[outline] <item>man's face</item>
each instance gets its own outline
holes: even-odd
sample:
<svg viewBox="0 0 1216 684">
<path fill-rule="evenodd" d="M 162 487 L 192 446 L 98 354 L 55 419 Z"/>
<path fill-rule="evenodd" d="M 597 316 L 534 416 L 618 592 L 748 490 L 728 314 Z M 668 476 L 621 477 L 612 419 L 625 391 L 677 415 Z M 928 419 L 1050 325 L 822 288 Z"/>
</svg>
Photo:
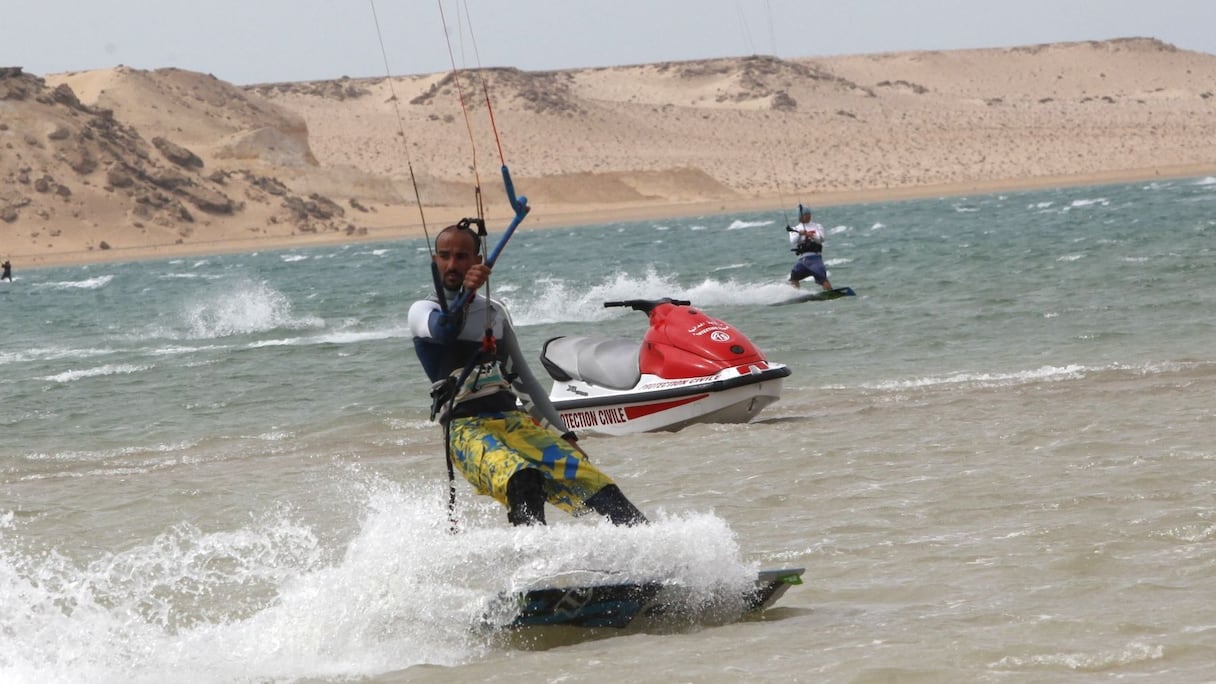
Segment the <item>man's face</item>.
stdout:
<svg viewBox="0 0 1216 684">
<path fill-rule="evenodd" d="M 459 290 L 462 286 L 465 275 L 471 265 L 481 263 L 481 256 L 475 250 L 473 237 L 463 230 L 449 230 L 441 233 L 436 240 L 435 253 L 433 259 L 439 270 L 445 288 L 451 290 Z"/>
</svg>

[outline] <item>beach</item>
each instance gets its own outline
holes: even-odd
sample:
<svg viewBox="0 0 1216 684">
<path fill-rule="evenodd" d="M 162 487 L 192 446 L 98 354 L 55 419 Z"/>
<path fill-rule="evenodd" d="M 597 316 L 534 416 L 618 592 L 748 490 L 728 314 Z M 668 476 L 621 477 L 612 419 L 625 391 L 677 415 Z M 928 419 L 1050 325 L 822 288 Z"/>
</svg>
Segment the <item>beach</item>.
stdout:
<svg viewBox="0 0 1216 684">
<path fill-rule="evenodd" d="M 1 253 L 21 268 L 237 252 L 417 237 L 476 212 L 478 187 L 491 234 L 511 220 L 500 171 L 504 163 L 532 209 L 522 227 L 532 229 L 758 210 L 787 221 L 797 203 L 821 206 L 1216 174 L 1216 56 L 1176 48 L 1148 37 L 997 49 L 898 53 L 784 60 L 760 56 L 542 72 L 493 67 L 451 73 L 237 86 L 216 76 L 175 69 L 141 70 L 118 66 L 83 72 L 35 75 L 10 67 L 0 71 L 0 101 L 7 113 L 0 134 L 0 176 L 10 181 L 0 200 Z M 494 113 L 492 126 L 484 102 L 470 95 L 484 86 Z"/>
</svg>

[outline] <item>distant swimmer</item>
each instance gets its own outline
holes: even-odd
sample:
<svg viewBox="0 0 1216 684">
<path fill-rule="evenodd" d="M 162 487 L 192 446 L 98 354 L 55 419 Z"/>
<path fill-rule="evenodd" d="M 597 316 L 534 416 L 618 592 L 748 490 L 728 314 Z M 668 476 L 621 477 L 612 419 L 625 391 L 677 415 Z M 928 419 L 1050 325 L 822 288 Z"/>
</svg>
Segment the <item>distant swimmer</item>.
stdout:
<svg viewBox="0 0 1216 684">
<path fill-rule="evenodd" d="M 824 240 L 824 230 L 821 225 L 812 221 L 812 213 L 809 207 L 799 204 L 798 209 L 800 223 L 794 227 L 786 226 L 792 250 L 799 256 L 791 271 L 789 282 L 795 287 L 800 287 L 800 281 L 810 276 L 825 290 L 832 290 L 822 255 Z"/>
<path fill-rule="evenodd" d="M 5 260 L 1 266 L 0 264 L 0 268 L 2 268 L 2 272 L 0 272 L 0 280 L 7 280 L 12 283 L 12 268 L 11 264 L 9 260 Z"/>
</svg>

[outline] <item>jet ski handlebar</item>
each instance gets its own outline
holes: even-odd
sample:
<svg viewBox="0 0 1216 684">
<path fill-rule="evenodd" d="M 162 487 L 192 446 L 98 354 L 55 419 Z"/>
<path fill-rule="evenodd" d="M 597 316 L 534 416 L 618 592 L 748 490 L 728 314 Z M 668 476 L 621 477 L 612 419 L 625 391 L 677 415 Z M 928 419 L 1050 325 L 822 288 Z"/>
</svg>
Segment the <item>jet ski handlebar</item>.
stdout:
<svg viewBox="0 0 1216 684">
<path fill-rule="evenodd" d="M 670 298 L 662 298 L 655 300 L 636 299 L 617 301 L 610 301 L 604 302 L 604 308 L 625 307 L 648 314 L 655 308 L 663 304 L 670 304 L 678 306 L 688 306 L 692 303 L 687 300 L 678 300 Z"/>
</svg>

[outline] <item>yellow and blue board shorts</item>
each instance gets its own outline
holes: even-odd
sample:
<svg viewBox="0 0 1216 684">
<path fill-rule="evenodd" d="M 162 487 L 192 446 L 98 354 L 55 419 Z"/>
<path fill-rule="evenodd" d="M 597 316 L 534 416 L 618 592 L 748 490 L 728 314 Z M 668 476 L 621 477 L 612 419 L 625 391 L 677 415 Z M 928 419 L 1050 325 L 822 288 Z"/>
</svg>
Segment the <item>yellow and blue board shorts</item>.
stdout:
<svg viewBox="0 0 1216 684">
<path fill-rule="evenodd" d="M 512 475 L 525 468 L 536 468 L 545 476 L 547 501 L 555 506 L 572 514 L 580 514 L 586 511 L 585 501 L 613 481 L 588 461 L 582 453 L 552 431 L 540 426 L 524 411 L 511 411 L 500 413 L 487 413 L 472 417 L 454 418 L 451 422 L 451 443 L 454 464 L 480 495 L 488 495 L 507 505 L 507 484 Z"/>
</svg>

